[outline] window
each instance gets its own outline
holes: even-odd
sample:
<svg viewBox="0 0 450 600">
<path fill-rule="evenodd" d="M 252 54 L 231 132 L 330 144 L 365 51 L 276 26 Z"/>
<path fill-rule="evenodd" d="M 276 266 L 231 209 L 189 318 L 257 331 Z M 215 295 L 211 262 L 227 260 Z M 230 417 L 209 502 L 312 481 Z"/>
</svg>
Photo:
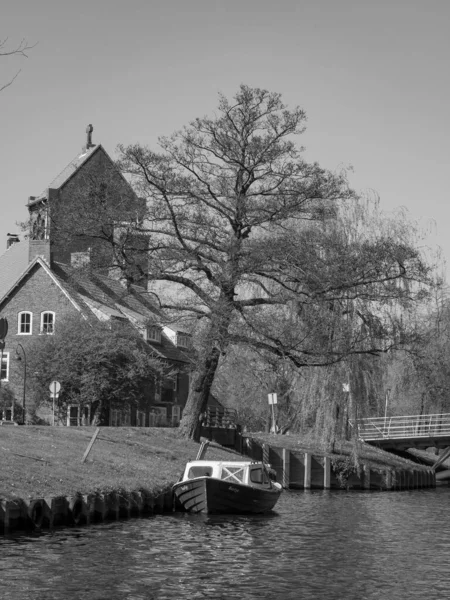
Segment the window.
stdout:
<svg viewBox="0 0 450 600">
<path fill-rule="evenodd" d="M 244 467 L 236 467 L 230 466 L 226 467 L 223 465 L 221 473 L 221 479 L 227 481 L 234 483 L 244 483 Z"/>
<path fill-rule="evenodd" d="M 260 467 L 256 468 L 253 468 L 250 473 L 250 479 L 253 483 L 264 484 L 268 484 L 269 480 L 265 471 Z"/>
<path fill-rule="evenodd" d="M 156 326 L 148 326 L 146 332 L 146 337 L 147 341 L 150 341 L 161 342 L 161 331 L 160 327 Z"/>
<path fill-rule="evenodd" d="M 40 334 L 48 334 L 50 335 L 54 333 L 55 312 L 42 312 L 41 315 L 41 321 Z"/>
<path fill-rule="evenodd" d="M 8 381 L 9 379 L 9 353 L 7 352 L 3 352 L 1 363 L 1 381 Z"/>
<path fill-rule="evenodd" d="M 18 319 L 18 334 L 23 335 L 32 335 L 32 313 L 27 311 L 19 312 Z"/>
<path fill-rule="evenodd" d="M 206 476 L 211 476 L 213 471 L 212 467 L 208 466 L 194 466 L 189 469 L 189 471 L 187 477 L 189 479 Z"/>
<path fill-rule="evenodd" d="M 175 405 L 173 406 L 172 407 L 172 425 L 174 426 L 178 426 L 180 421 L 181 415 L 181 408 L 179 405 Z"/>
<path fill-rule="evenodd" d="M 139 427 L 145 427 L 146 417 L 145 412 L 137 410 L 136 413 L 136 426 Z"/>
<path fill-rule="evenodd" d="M 177 333 L 177 346 L 179 347 L 186 348 L 190 348 L 191 344 L 191 340 L 189 335 L 187 334 L 181 333 Z"/>
<path fill-rule="evenodd" d="M 124 426 L 130 426 L 131 419 L 131 415 L 129 411 L 125 410 L 111 409 L 110 414 L 110 426 L 117 426 L 115 427 Z"/>
</svg>

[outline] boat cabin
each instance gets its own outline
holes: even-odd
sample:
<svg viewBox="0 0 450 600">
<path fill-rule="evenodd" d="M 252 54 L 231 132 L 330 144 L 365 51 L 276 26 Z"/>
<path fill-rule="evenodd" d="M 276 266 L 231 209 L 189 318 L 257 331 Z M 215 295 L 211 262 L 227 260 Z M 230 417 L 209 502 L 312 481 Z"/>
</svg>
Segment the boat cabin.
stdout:
<svg viewBox="0 0 450 600">
<path fill-rule="evenodd" d="M 272 486 L 268 472 L 262 462 L 231 462 L 215 461 L 200 460 L 187 463 L 183 477 L 183 481 L 204 477 L 211 477 L 236 484 L 241 484 L 256 487 L 271 488 Z"/>
</svg>

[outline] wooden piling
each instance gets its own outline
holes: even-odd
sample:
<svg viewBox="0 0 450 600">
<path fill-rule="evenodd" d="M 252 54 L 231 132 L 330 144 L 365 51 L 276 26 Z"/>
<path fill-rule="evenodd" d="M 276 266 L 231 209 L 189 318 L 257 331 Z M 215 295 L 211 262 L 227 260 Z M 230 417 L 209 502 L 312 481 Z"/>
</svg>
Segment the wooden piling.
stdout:
<svg viewBox="0 0 450 600">
<path fill-rule="evenodd" d="M 289 450 L 283 447 L 282 456 L 283 473 L 282 484 L 283 488 L 288 489 L 290 485 L 290 456 L 291 454 Z"/>
<path fill-rule="evenodd" d="M 363 468 L 363 489 L 368 490 L 370 489 L 371 483 L 371 474 L 370 467 L 364 463 Z"/>
<path fill-rule="evenodd" d="M 323 467 L 324 469 L 324 481 L 323 483 L 324 489 L 330 489 L 331 487 L 331 461 L 330 457 L 324 457 Z"/>
<path fill-rule="evenodd" d="M 311 489 L 311 454 L 305 452 L 304 457 L 304 489 Z"/>
</svg>

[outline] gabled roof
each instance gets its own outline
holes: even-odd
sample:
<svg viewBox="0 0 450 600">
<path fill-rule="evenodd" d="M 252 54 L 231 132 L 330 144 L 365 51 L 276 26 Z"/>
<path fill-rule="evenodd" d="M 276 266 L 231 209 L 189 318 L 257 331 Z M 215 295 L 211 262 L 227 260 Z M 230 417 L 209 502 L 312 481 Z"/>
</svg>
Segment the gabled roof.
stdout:
<svg viewBox="0 0 450 600">
<path fill-rule="evenodd" d="M 29 243 L 27 239 L 26 241 L 17 242 L 11 245 L 0 257 L 0 299 L 3 298 L 4 294 L 12 287 L 29 265 Z"/>
<path fill-rule="evenodd" d="M 92 273 L 86 270 L 76 269 L 68 265 L 60 263 L 54 263 L 52 270 L 55 275 L 76 301 L 87 307 L 96 315 L 102 314 L 106 318 L 123 318 L 135 324 L 138 328 L 142 328 L 152 323 L 159 324 L 164 320 L 164 316 L 153 300 L 153 296 L 140 286 L 132 285 L 127 289 L 117 280 Z M 188 355 L 180 349 L 163 333 L 160 342 L 147 341 L 159 357 L 175 361 L 186 363 L 190 362 Z"/>
<path fill-rule="evenodd" d="M 59 189 L 65 185 L 76 172 L 93 154 L 101 149 L 105 152 L 101 145 L 97 145 L 81 152 L 54 178 L 44 191 L 31 202 L 29 204 L 31 205 L 41 201 L 47 198 L 47 189 Z"/>
<path fill-rule="evenodd" d="M 23 280 L 36 266 L 42 268 L 44 271 L 73 305 L 77 310 L 81 311 L 81 309 L 75 298 L 71 297 L 71 296 L 52 271 L 50 267 L 42 257 L 36 256 L 26 267 L 14 280 L 7 282 L 4 288 L 0 286 L 0 306 L 8 298 L 15 288 L 17 288 Z"/>
</svg>

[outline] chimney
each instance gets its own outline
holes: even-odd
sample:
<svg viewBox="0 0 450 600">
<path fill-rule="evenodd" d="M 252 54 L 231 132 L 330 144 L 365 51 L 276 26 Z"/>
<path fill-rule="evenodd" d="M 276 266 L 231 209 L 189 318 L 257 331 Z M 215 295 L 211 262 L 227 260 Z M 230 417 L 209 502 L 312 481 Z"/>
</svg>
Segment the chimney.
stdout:
<svg viewBox="0 0 450 600">
<path fill-rule="evenodd" d="M 7 233 L 7 249 L 15 243 L 19 242 L 20 241 L 18 236 L 17 234 L 13 234 Z"/>
<path fill-rule="evenodd" d="M 44 259 L 47 264 L 50 265 L 50 258 L 51 260 L 50 251 L 50 240 L 29 240 L 29 262 L 31 262 L 38 256 Z"/>
</svg>

